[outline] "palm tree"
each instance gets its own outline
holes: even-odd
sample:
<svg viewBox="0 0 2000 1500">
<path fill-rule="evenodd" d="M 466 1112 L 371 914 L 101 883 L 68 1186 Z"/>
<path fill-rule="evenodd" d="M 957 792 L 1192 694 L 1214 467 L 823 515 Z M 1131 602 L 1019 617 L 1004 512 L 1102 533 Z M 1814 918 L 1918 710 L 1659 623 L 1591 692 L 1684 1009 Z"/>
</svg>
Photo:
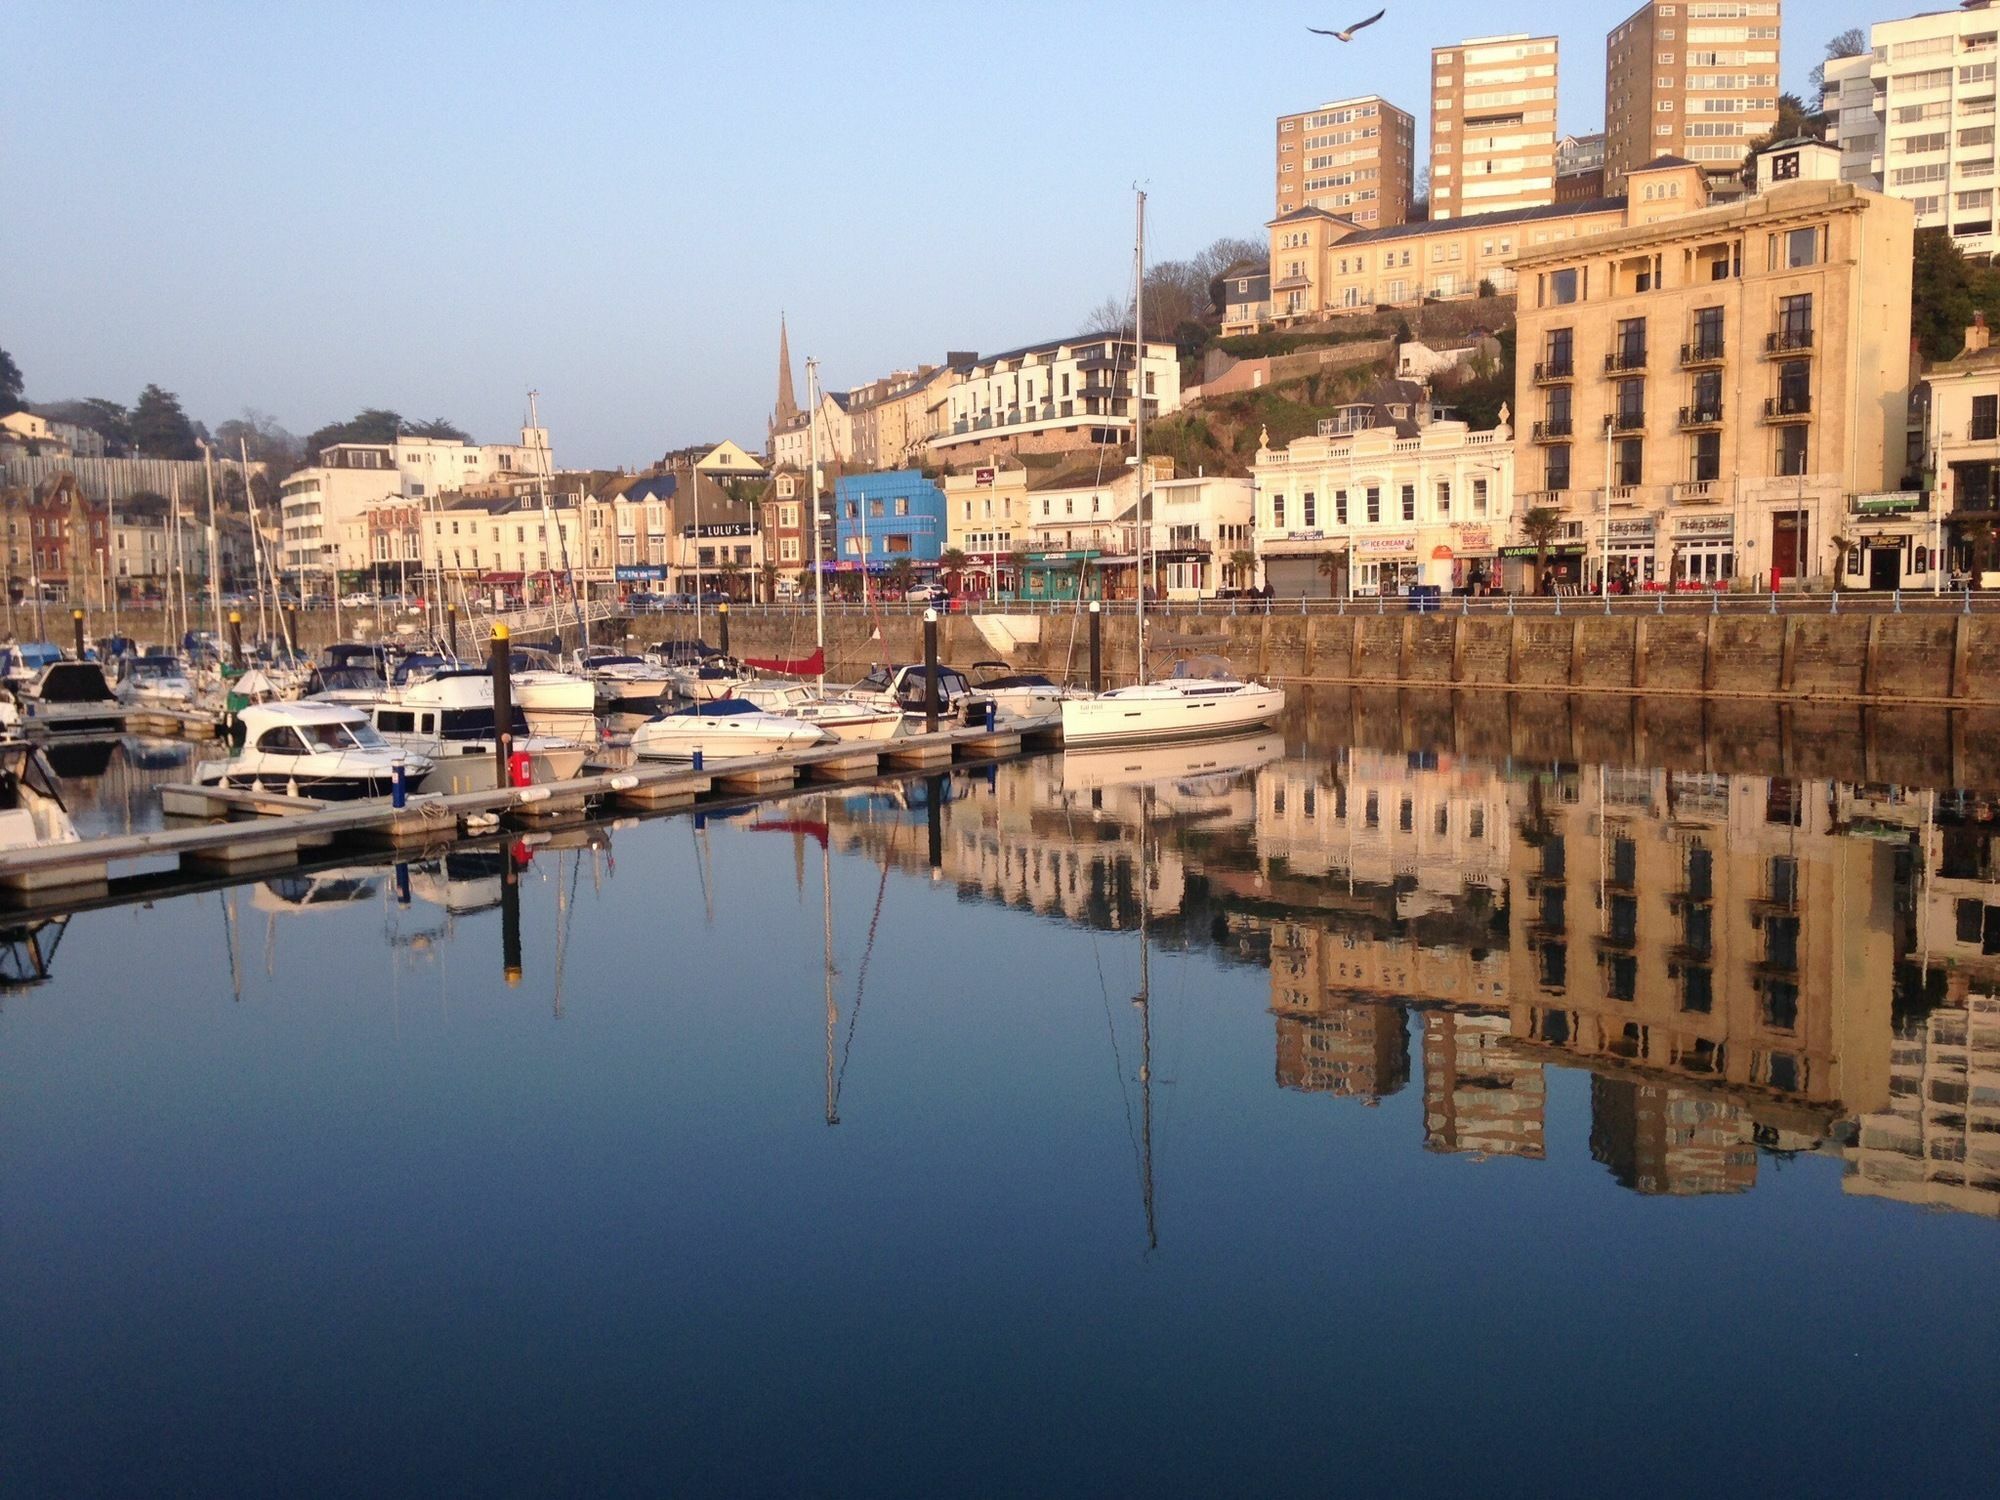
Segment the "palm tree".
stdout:
<svg viewBox="0 0 2000 1500">
<path fill-rule="evenodd" d="M 733 600 L 737 595 L 737 584 L 743 575 L 743 566 L 732 559 L 721 561 L 716 569 L 722 585 L 722 592 Z"/>
<path fill-rule="evenodd" d="M 1560 512 L 1551 507 L 1537 506 L 1528 510 L 1521 519 L 1521 532 L 1537 548 L 1534 587 L 1536 593 L 1540 591 L 1542 578 L 1546 570 L 1549 547 L 1560 531 L 1563 523 Z"/>
<path fill-rule="evenodd" d="M 763 601 L 769 603 L 775 601 L 777 585 L 780 575 L 780 570 L 776 563 L 767 561 L 761 565 L 758 571 L 763 585 Z"/>
<path fill-rule="evenodd" d="M 1238 549 L 1230 553 L 1229 560 L 1235 570 L 1236 586 L 1240 588 L 1247 588 L 1251 586 L 1249 581 L 1253 574 L 1255 555 L 1251 550 Z"/>
<path fill-rule="evenodd" d="M 914 581 L 915 570 L 914 565 L 908 557 L 899 556 L 889 565 L 886 575 L 886 581 L 899 595 L 906 595 Z"/>
<path fill-rule="evenodd" d="M 1329 592 L 1333 591 L 1340 572 L 1341 562 L 1341 555 L 1333 552 L 1327 552 L 1320 556 L 1316 569 L 1318 575 L 1328 580 Z"/>
<path fill-rule="evenodd" d="M 961 549 L 953 547 L 944 550 L 939 559 L 940 566 L 951 580 L 951 589 L 954 594 L 961 592 L 963 585 L 963 574 L 969 560 L 967 554 Z"/>
<path fill-rule="evenodd" d="M 1835 591 L 1839 590 L 1847 573 L 1847 560 L 1859 545 L 1856 538 L 1843 533 L 1834 535 L 1831 540 L 1836 552 L 1836 566 L 1832 586 Z"/>
<path fill-rule="evenodd" d="M 801 598 L 806 597 L 814 585 L 814 574 L 810 568 L 800 568 L 795 575 L 795 580 L 799 589 Z"/>
</svg>

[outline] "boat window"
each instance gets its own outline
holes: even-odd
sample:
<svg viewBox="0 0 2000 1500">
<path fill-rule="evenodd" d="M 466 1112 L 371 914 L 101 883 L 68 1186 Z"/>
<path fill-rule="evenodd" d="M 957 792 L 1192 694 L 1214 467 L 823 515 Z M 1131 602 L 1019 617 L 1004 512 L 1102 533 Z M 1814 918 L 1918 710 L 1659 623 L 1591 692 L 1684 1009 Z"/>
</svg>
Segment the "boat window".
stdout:
<svg viewBox="0 0 2000 1500">
<path fill-rule="evenodd" d="M 265 731 L 260 737 L 256 747 L 261 752 L 269 754 L 290 755 L 302 755 L 307 753 L 307 747 L 290 726 L 279 726 Z"/>
<path fill-rule="evenodd" d="M 412 712 L 401 710 L 378 709 L 376 716 L 376 725 L 378 729 L 387 732 L 407 733 L 412 731 L 416 717 Z"/>
<path fill-rule="evenodd" d="M 434 731 L 436 723 L 436 716 L 430 713 L 425 713 L 418 718 L 421 731 L 425 733 L 430 733 Z"/>
<path fill-rule="evenodd" d="M 857 686 L 861 688 L 879 692 L 887 690 L 891 681 L 887 667 L 878 667 L 868 673 Z"/>
</svg>

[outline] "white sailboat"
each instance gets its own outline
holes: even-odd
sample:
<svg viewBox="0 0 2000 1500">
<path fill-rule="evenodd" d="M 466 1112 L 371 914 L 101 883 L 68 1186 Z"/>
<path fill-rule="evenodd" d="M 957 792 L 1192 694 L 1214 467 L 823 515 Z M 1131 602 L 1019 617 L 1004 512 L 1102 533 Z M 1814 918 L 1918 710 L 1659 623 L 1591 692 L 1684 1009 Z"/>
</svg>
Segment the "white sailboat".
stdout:
<svg viewBox="0 0 2000 1500">
<path fill-rule="evenodd" d="M 1246 731 L 1274 720 L 1285 707 L 1284 691 L 1238 678 L 1223 658 L 1206 654 L 1181 662 L 1170 677 L 1107 691 L 1092 697 L 1067 697 L 1060 703 L 1066 747 L 1196 738 Z M 1135 609 L 1139 671 L 1144 678 L 1146 659 L 1145 581 L 1148 540 L 1152 524 L 1145 457 L 1144 334 L 1144 192 L 1137 193 L 1138 234 L 1136 247 L 1134 425 L 1138 481 Z"/>
</svg>

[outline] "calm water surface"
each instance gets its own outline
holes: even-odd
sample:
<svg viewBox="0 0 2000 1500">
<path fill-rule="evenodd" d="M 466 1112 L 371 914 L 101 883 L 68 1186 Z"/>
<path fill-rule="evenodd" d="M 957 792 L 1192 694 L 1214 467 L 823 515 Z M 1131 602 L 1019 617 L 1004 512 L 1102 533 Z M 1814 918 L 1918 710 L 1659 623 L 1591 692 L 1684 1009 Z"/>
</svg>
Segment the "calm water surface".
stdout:
<svg viewBox="0 0 2000 1500">
<path fill-rule="evenodd" d="M 0 1421 L 9 1493 L 1453 1493 L 1989 1493 L 2000 1430 L 2000 906 L 1986 806 L 1921 790 L 1590 766 L 1527 768 L 1352 748 L 1287 753 L 1276 738 L 1199 749 L 1063 757 L 703 819 L 679 817 L 404 865 L 356 866 L 78 915 L 39 934 L 49 977 L 0 992 Z"/>
</svg>

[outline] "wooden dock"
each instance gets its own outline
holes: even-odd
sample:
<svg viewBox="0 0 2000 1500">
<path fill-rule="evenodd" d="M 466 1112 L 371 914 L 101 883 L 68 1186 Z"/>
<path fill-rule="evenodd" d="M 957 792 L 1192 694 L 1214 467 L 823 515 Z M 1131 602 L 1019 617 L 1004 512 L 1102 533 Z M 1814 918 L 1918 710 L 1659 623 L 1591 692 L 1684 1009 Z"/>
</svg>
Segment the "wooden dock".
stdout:
<svg viewBox="0 0 2000 1500">
<path fill-rule="evenodd" d="M 272 794 L 177 785 L 161 788 L 162 807 L 172 818 L 203 820 L 187 826 L 18 851 L 0 859 L 0 900 L 18 905 L 55 892 L 86 893 L 103 888 L 118 869 L 256 872 L 289 867 L 335 846 L 435 846 L 503 827 L 548 828 L 623 809 L 642 812 L 678 809 L 705 800 L 786 795 L 802 783 L 890 778 L 959 762 L 990 763 L 1061 744 L 1060 720 L 1052 718 L 1006 722 L 996 729 L 960 728 L 880 742 L 843 742 L 798 752 L 707 761 L 701 769 L 652 762 L 549 784 L 435 796 L 414 795 L 401 810 L 381 801 L 329 803 Z"/>
</svg>

